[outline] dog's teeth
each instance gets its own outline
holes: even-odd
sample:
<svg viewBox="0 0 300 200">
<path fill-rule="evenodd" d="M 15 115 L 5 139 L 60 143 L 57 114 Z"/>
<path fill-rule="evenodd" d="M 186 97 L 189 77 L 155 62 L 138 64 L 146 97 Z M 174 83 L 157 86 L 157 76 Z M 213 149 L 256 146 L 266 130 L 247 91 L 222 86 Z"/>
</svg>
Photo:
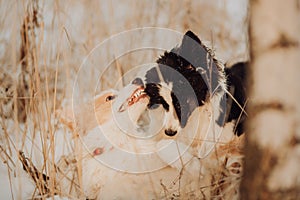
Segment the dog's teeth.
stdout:
<svg viewBox="0 0 300 200">
<path fill-rule="evenodd" d="M 137 91 L 134 95 L 134 97 L 138 98 L 140 95 L 141 97 L 142 91 L 138 90 L 140 91 Z"/>
<path fill-rule="evenodd" d="M 131 97 L 128 101 L 129 106 L 130 105 L 135 103 L 138 102 L 140 97 L 144 94 L 146 94 L 143 89 L 138 89 L 134 92 L 136 93 L 133 93 Z"/>
</svg>

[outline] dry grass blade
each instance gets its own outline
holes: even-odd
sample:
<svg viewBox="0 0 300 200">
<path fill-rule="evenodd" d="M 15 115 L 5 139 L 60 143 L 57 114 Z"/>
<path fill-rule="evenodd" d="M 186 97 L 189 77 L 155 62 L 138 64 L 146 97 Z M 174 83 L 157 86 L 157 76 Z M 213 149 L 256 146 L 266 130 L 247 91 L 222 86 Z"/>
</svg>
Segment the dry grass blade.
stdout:
<svg viewBox="0 0 300 200">
<path fill-rule="evenodd" d="M 44 174 L 39 171 L 33 164 L 30 160 L 31 159 L 26 158 L 23 152 L 21 151 L 19 151 L 19 159 L 21 162 L 23 166 L 23 168 L 28 174 L 35 183 L 40 195 L 44 195 L 48 194 L 50 190 L 48 184 L 50 178 Z"/>
</svg>

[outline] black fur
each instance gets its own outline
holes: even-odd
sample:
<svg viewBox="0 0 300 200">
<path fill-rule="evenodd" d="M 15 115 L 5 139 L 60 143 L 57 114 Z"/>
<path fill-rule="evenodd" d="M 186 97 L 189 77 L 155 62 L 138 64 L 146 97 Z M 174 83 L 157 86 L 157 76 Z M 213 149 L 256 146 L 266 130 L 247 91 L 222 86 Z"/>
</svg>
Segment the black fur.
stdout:
<svg viewBox="0 0 300 200">
<path fill-rule="evenodd" d="M 159 95 L 158 91 L 161 81 L 159 78 L 157 70 L 159 70 L 165 83 L 172 83 L 173 86 L 171 95 L 172 99 L 172 103 L 175 109 L 178 118 L 180 122 L 181 127 L 185 127 L 189 117 L 196 107 L 203 105 L 208 98 L 209 92 L 214 90 L 218 84 L 218 70 L 216 62 L 202 44 L 199 38 L 189 30 L 183 37 L 181 46 L 173 49 L 169 52 L 165 52 L 164 55 L 157 60 L 158 68 L 153 68 L 148 71 L 146 75 L 146 87 L 145 92 L 149 95 L 150 99 L 148 107 L 152 107 L 155 104 L 161 104 L 167 109 L 170 105 L 166 106 L 167 102 L 163 101 L 163 98 Z M 207 63 L 207 58 L 211 60 L 211 64 Z"/>
<path fill-rule="evenodd" d="M 145 93 L 150 97 L 150 101 L 148 105 L 149 110 L 150 109 L 153 109 L 157 107 L 157 106 L 161 104 L 166 111 L 169 111 L 169 105 L 159 93 L 161 87 L 157 70 L 156 68 L 152 68 L 147 72 L 145 81 L 146 81 Z"/>
<path fill-rule="evenodd" d="M 238 62 L 240 63 L 234 64 L 232 67 L 224 69 L 227 77 L 227 80 L 228 90 L 230 93 L 240 105 L 242 107 L 246 110 L 245 105 L 247 99 L 246 92 L 246 73 L 248 63 Z M 244 131 L 244 124 L 246 119 L 246 115 L 245 114 L 235 101 L 233 101 L 231 97 L 227 95 L 227 101 L 228 115 L 227 122 L 231 122 L 233 120 L 238 120 L 236 126 L 235 132 L 238 136 L 242 134 Z"/>
</svg>

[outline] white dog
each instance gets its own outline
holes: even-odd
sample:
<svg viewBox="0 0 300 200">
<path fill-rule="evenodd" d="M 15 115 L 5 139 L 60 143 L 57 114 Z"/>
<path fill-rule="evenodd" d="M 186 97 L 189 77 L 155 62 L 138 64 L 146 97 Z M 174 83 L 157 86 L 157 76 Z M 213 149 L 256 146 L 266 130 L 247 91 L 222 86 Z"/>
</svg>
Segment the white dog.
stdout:
<svg viewBox="0 0 300 200">
<path fill-rule="evenodd" d="M 191 161 L 193 156 L 186 152 L 186 145 L 174 140 L 167 140 L 164 132 L 160 129 L 148 127 L 159 127 L 156 125 L 161 124 L 160 119 L 163 109 L 158 108 L 148 113 L 145 109 L 149 102 L 149 98 L 143 94 L 131 96 L 131 98 L 124 98 L 131 85 L 129 85 L 119 92 L 115 91 L 106 91 L 97 96 L 95 100 L 95 107 L 98 108 L 93 115 L 96 116 L 97 125 L 93 128 L 88 130 L 88 134 L 80 136 L 80 140 L 82 144 L 80 151 L 71 155 L 63 157 L 57 165 L 59 173 L 58 180 L 59 187 L 63 193 L 70 193 L 76 196 L 85 195 L 83 197 L 104 199 L 119 198 L 134 198 L 143 199 L 168 197 L 177 192 L 179 182 L 178 176 L 184 168 L 188 168 L 182 163 L 177 161 L 181 159 L 187 165 L 189 161 L 199 169 L 200 164 L 197 158 L 194 162 Z M 191 182 L 192 178 L 191 171 L 184 170 L 187 174 L 181 178 L 183 182 Z M 162 184 L 165 184 L 168 191 L 165 194 Z M 64 121 L 68 126 L 70 118 L 65 118 Z M 148 115 L 146 119 L 138 119 L 143 115 Z M 116 190 L 112 193 L 111 191 L 112 187 Z M 167 159 L 163 159 L 166 154 Z M 105 99 L 109 101 L 102 101 Z M 92 118 L 87 116 L 88 119 Z"/>
</svg>

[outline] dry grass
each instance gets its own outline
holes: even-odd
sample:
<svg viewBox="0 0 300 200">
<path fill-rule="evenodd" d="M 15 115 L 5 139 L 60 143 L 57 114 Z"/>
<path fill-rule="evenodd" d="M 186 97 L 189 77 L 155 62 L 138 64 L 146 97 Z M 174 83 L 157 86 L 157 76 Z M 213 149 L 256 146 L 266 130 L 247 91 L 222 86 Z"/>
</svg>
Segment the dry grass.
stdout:
<svg viewBox="0 0 300 200">
<path fill-rule="evenodd" d="M 74 97 L 93 96 L 94 92 L 113 87 L 120 77 L 135 66 L 153 62 L 163 50 L 153 49 L 145 51 L 137 51 L 121 56 L 117 53 L 134 48 L 139 43 L 148 42 L 154 46 L 165 41 L 166 48 L 172 47 L 178 42 L 177 38 L 161 37 L 157 34 L 150 37 L 140 41 L 135 38 L 112 45 L 103 46 L 104 53 L 97 57 L 92 63 L 93 67 L 80 69 L 80 64 L 88 53 L 99 43 L 110 36 L 119 32 L 139 27 L 155 26 L 166 27 L 182 32 L 190 28 L 206 40 L 210 40 L 212 35 L 219 57 L 226 61 L 247 55 L 245 43 L 246 39 L 244 22 L 245 17 L 230 24 L 233 18 L 226 8 L 228 2 L 214 0 L 210 3 L 191 1 L 178 1 L 174 3 L 168 3 L 164 1 L 136 1 L 135 5 L 110 1 L 51 1 L 24 0 L 20 1 L 1 1 L 0 29 L 4 31 L 0 35 L 0 87 L 2 91 L 0 98 L 0 161 L 6 171 L 2 173 L 7 175 L 11 190 L 4 192 L 14 199 L 22 199 L 20 190 L 24 188 L 20 179 L 14 180 L 18 176 L 25 176 L 19 159 L 23 160 L 23 166 L 28 161 L 27 168 L 33 169 L 31 162 L 38 169 L 39 173 L 32 172 L 36 183 L 45 181 L 43 174 L 47 174 L 47 188 L 42 184 L 37 184 L 32 198 L 40 197 L 47 189 L 47 195 L 52 196 L 59 193 L 57 176 L 58 170 L 56 164 L 58 155 L 65 151 L 69 152 L 80 151 L 78 142 L 75 137 L 74 142 L 68 141 L 70 136 L 58 121 L 55 114 L 67 99 L 71 99 L 73 94 L 73 86 L 76 80 L 78 84 L 78 95 Z M 219 189 L 229 181 L 238 183 L 240 180 L 228 180 L 228 174 L 226 164 L 219 164 L 225 162 L 226 159 L 216 163 L 226 167 L 217 172 L 213 171 L 214 175 L 207 186 L 199 186 L 199 190 L 191 194 L 180 190 L 180 198 L 166 192 L 166 197 L 175 199 L 203 197 L 207 199 L 207 190 L 211 190 L 211 197 L 222 199 L 222 194 Z M 79 173 L 74 181 L 74 188 L 82 184 L 80 177 L 81 165 L 78 161 L 75 167 Z M 122 84 L 131 78 L 125 76 L 126 80 L 122 80 Z M 87 99 L 81 98 L 75 101 L 81 102 Z M 58 133 L 63 141 L 56 139 Z M 57 150 L 57 145 L 62 145 L 61 150 Z M 19 189 L 12 189 L 15 183 Z M 232 33 L 232 27 L 238 30 Z M 104 76 L 98 77 L 103 72 Z M 82 193 L 77 195 L 82 198 Z M 243 25 L 237 29 L 237 25 Z M 19 154 L 20 150 L 25 154 Z M 145 34 L 148 37 L 152 34 Z"/>
</svg>

